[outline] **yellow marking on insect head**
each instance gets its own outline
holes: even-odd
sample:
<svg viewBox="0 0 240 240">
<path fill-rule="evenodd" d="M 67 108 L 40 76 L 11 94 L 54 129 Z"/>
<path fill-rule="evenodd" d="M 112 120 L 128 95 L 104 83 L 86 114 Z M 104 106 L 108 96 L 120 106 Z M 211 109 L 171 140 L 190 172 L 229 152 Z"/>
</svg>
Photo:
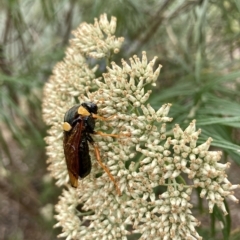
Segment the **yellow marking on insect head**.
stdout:
<svg viewBox="0 0 240 240">
<path fill-rule="evenodd" d="M 68 122 L 64 122 L 62 125 L 63 130 L 65 131 L 69 131 L 73 128 L 72 127 Z"/>
<path fill-rule="evenodd" d="M 78 114 L 84 116 L 89 116 L 90 114 L 90 112 L 82 106 L 81 105 L 78 109 Z"/>
</svg>

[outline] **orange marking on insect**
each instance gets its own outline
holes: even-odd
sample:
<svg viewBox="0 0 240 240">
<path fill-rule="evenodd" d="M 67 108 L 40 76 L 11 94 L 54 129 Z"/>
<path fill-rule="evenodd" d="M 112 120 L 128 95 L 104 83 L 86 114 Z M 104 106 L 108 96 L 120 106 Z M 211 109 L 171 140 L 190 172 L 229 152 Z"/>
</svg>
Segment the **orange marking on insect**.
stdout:
<svg viewBox="0 0 240 240">
<path fill-rule="evenodd" d="M 62 125 L 63 130 L 65 131 L 69 131 L 73 128 L 72 127 L 68 122 L 64 122 Z"/>
<path fill-rule="evenodd" d="M 83 116 L 89 116 L 91 113 L 86 109 L 82 106 L 81 105 L 78 109 L 78 114 L 82 115 Z"/>
</svg>

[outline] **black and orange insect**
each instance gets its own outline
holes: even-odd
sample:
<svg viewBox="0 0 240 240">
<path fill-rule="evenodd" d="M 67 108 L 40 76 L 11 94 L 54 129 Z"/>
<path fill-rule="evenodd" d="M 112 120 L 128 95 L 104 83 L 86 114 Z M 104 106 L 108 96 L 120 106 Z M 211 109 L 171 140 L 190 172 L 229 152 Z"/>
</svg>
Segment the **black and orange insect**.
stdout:
<svg viewBox="0 0 240 240">
<path fill-rule="evenodd" d="M 91 159 L 89 153 L 89 149 L 88 142 L 93 146 L 96 157 L 99 164 L 104 170 L 108 175 L 111 180 L 114 184 L 119 195 L 121 194 L 120 190 L 114 178 L 107 167 L 101 162 L 100 152 L 91 135 L 92 134 L 98 134 L 102 136 L 108 136 L 117 137 L 120 135 L 108 134 L 94 131 L 95 125 L 95 119 L 106 120 L 108 119 L 97 115 L 98 108 L 97 105 L 91 102 L 85 102 L 81 104 L 76 105 L 71 108 L 65 113 L 63 126 L 64 134 L 63 144 L 65 157 L 69 176 L 71 185 L 76 188 L 78 185 L 78 178 L 84 178 L 90 173 L 92 164 L 91 163 Z"/>
</svg>

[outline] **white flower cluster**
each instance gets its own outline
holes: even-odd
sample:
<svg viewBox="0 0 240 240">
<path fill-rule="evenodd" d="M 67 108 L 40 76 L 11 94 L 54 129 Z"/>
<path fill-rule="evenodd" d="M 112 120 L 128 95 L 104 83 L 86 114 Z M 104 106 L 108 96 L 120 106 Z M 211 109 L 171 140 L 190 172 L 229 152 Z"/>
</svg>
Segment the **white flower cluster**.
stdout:
<svg viewBox="0 0 240 240">
<path fill-rule="evenodd" d="M 89 69 L 83 54 L 96 57 L 109 56 L 113 49 L 116 49 L 116 39 L 108 37 L 115 32 L 116 18 L 109 22 L 104 14 L 98 23 L 97 19 L 94 26 L 84 23 L 75 32 L 75 36 L 66 52 L 66 56 L 63 62 L 57 64 L 49 81 L 44 88 L 43 114 L 45 122 L 51 127 L 46 138 L 49 169 L 59 186 L 67 184 L 69 180 L 64 156 L 62 140 L 63 136 L 62 125 L 64 113 L 75 104 L 90 101 L 96 103 L 99 109 L 98 114 L 104 117 L 110 117 L 108 121 L 96 121 L 96 129 L 113 134 L 119 134 L 119 138 L 105 137 L 100 135 L 92 136 L 99 149 L 102 160 L 114 177 L 121 192 L 121 197 L 117 193 L 116 188 L 106 172 L 98 165 L 91 145 L 90 152 L 93 166 L 91 173 L 85 178 L 79 181 L 77 190 L 69 186 L 64 191 L 56 207 L 58 223 L 55 225 L 63 227 L 63 233 L 59 235 L 68 239 L 126 239 L 129 234 L 140 234 L 140 239 L 201 239 L 195 228 L 201 223 L 192 216 L 190 200 L 192 189 L 198 187 L 202 188 L 201 196 L 208 198 L 210 213 L 215 203 L 226 213 L 223 201 L 226 196 L 238 202 L 231 191 L 239 186 L 230 184 L 224 172 L 230 165 L 218 163 L 221 153 L 208 150 L 212 139 L 198 146 L 197 141 L 201 130 L 195 131 L 195 120 L 183 131 L 178 125 L 174 128 L 172 137 L 167 137 L 166 124 L 173 119 L 167 117 L 171 104 L 165 104 L 156 110 L 146 103 L 152 91 L 145 91 L 145 86 L 149 84 L 154 86 L 160 72 L 161 66 L 153 70 L 156 58 L 149 62 L 144 51 L 141 59 L 134 55 L 128 63 L 122 59 L 122 67 L 113 62 L 107 68 L 107 72 L 102 74 L 103 78 L 96 78 L 94 73 L 97 68 Z M 193 185 L 187 185 L 179 182 L 182 173 L 187 174 Z M 167 189 L 158 197 L 156 193 L 160 185 Z M 111 44 L 109 39 L 114 39 Z"/>
<path fill-rule="evenodd" d="M 139 224 L 140 221 L 142 226 L 137 228 L 134 232 L 138 232 L 142 233 L 141 239 L 161 239 L 165 240 L 172 239 L 201 239 L 201 238 L 196 231 L 195 227 L 200 225 L 200 222 L 192 216 L 191 210 L 192 206 L 189 202 L 192 189 L 190 188 L 184 189 L 184 187 L 180 185 L 176 184 L 168 187 L 166 192 L 159 196 L 160 199 L 155 200 L 155 195 L 150 196 L 151 202 L 152 207 L 149 207 L 150 211 L 143 211 L 139 213 L 136 211 L 131 215 L 135 217 L 136 212 L 137 216 L 137 224 L 135 220 L 134 226 Z M 145 206 L 149 206 L 149 201 L 147 201 L 148 195 L 143 196 L 143 200 L 145 200 Z M 139 219 L 139 215 L 141 216 Z"/>
<path fill-rule="evenodd" d="M 79 28 L 72 32 L 75 38 L 71 40 L 71 43 L 76 46 L 81 53 L 84 53 L 91 57 L 96 58 L 102 58 L 107 56 L 112 53 L 118 53 L 124 39 L 125 38 L 117 38 L 113 35 L 116 29 L 116 18 L 112 17 L 110 22 L 108 22 L 107 16 L 108 15 L 104 14 L 100 16 L 100 20 L 95 19 L 94 25 L 85 23 L 82 23 Z"/>
</svg>

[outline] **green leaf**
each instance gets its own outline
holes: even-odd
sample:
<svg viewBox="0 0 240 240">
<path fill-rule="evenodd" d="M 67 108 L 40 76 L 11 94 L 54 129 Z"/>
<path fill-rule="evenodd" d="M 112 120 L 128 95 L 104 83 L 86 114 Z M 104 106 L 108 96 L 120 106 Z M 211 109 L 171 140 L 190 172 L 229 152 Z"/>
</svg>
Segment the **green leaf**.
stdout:
<svg viewBox="0 0 240 240">
<path fill-rule="evenodd" d="M 215 203 L 212 215 L 221 222 L 222 227 L 222 231 L 224 238 L 224 240 L 228 240 L 229 238 L 231 227 L 231 219 L 227 202 L 224 199 L 224 204 L 229 214 L 225 216 L 219 207 L 218 207 Z"/>
<path fill-rule="evenodd" d="M 236 117 L 228 117 L 224 118 L 220 117 L 208 117 L 202 118 L 197 120 L 197 124 L 200 126 L 210 125 L 214 124 L 218 124 L 226 126 L 239 127 L 240 125 L 240 116 Z"/>
<path fill-rule="evenodd" d="M 234 0 L 239 12 L 240 12 L 240 1 L 238 0 Z"/>
</svg>

